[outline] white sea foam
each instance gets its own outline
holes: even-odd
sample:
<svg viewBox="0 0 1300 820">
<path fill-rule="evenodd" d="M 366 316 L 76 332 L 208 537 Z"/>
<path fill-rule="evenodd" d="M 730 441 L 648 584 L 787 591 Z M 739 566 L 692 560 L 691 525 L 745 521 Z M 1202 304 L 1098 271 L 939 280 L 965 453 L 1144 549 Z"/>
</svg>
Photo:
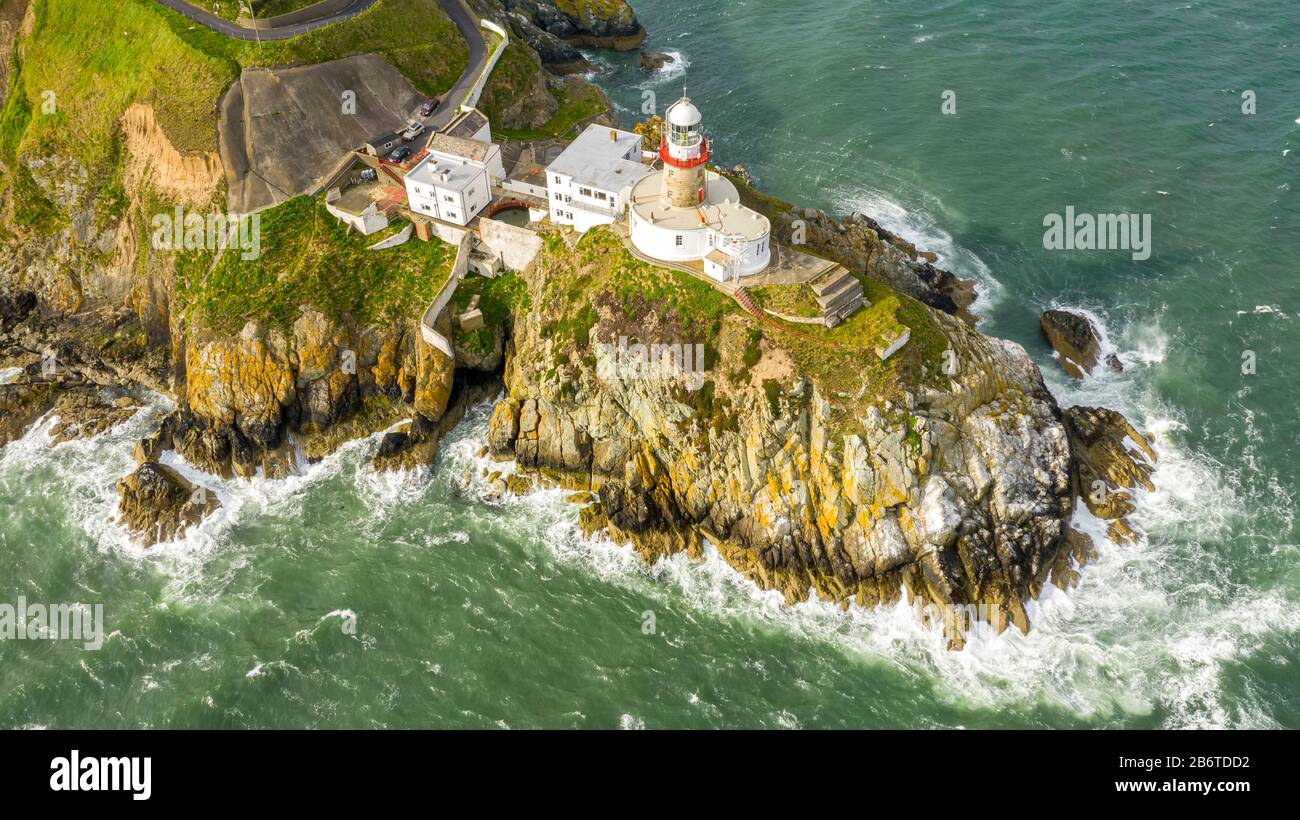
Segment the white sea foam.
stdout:
<svg viewBox="0 0 1300 820">
<path fill-rule="evenodd" d="M 686 73 L 692 63 L 681 51 L 673 50 L 664 50 L 663 53 L 673 58 L 671 62 L 666 63 L 655 70 L 650 78 L 638 86 L 642 88 L 663 84 L 678 80 Z"/>
<path fill-rule="evenodd" d="M 879 192 L 856 189 L 842 189 L 835 195 L 836 209 L 844 213 L 860 212 L 876 220 L 883 227 L 912 243 L 921 251 L 933 251 L 939 255 L 937 266 L 965 279 L 973 279 L 977 284 L 978 298 L 972 309 L 979 316 L 1002 299 L 1003 287 L 985 263 L 974 253 L 960 246 L 948 232 L 943 229 L 929 213 L 944 213 L 942 203 L 932 197 L 922 196 L 926 200 L 925 209 L 910 209 Z M 954 215 L 946 223 L 950 224 L 958 218 Z"/>
<path fill-rule="evenodd" d="M 1083 719 L 1110 721 L 1156 716 L 1169 727 L 1273 726 L 1265 710 L 1249 703 L 1228 708 L 1221 690 L 1221 668 L 1257 649 L 1270 633 L 1300 629 L 1300 613 L 1276 592 L 1234 587 L 1224 558 L 1206 555 L 1202 545 L 1227 540 L 1258 513 L 1258 500 L 1239 493 L 1239 479 L 1208 457 L 1186 451 L 1179 443 L 1187 425 L 1177 412 L 1156 400 L 1149 373 L 1162 362 L 1169 342 L 1156 319 L 1137 320 L 1117 331 L 1096 306 L 1083 308 L 1098 325 L 1107 351 L 1117 352 L 1127 371 L 1078 382 L 1047 370 L 1048 380 L 1064 402 L 1112 405 L 1152 435 L 1160 458 L 1152 492 L 1138 491 L 1134 523 L 1148 535 L 1140 545 L 1116 544 L 1107 538 L 1106 525 L 1081 506 L 1074 525 L 1094 538 L 1100 557 L 1084 568 L 1079 586 L 1067 592 L 1050 586 L 1028 608 L 1032 628 L 1027 636 L 1011 628 L 1000 636 L 984 625 L 972 632 L 963 651 L 950 652 L 940 626 L 923 624 L 907 601 L 876 610 L 842 609 L 815 599 L 787 608 L 779 592 L 762 590 L 727 564 L 712 546 L 705 544 L 701 561 L 678 554 L 646 568 L 632 551 L 603 537 L 583 538 L 563 491 L 551 490 L 505 501 L 552 552 L 562 563 L 583 566 L 608 582 L 629 586 L 653 598 L 663 596 L 719 616 L 743 621 L 755 628 L 821 642 L 865 663 L 881 662 L 936 679 L 934 693 L 960 708 L 1027 709 L 1039 706 L 1068 710 Z M 484 441 L 486 413 L 481 413 L 447 450 L 461 455 L 457 469 L 476 475 L 489 465 L 472 457 Z M 1294 500 L 1285 491 L 1272 497 L 1270 514 L 1290 520 Z M 776 725 L 798 724 L 794 715 L 777 716 Z"/>
</svg>

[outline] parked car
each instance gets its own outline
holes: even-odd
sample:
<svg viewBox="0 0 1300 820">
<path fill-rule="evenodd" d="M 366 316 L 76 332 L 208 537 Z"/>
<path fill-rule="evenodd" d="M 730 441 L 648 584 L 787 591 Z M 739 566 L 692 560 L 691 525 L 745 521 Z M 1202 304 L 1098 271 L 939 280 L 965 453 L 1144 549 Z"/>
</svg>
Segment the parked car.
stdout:
<svg viewBox="0 0 1300 820">
<path fill-rule="evenodd" d="M 438 109 L 440 102 L 437 98 L 428 98 L 421 106 L 419 110 L 420 117 L 425 118 L 429 117 Z"/>
<path fill-rule="evenodd" d="M 402 162 L 408 159 L 412 154 L 412 149 L 407 145 L 401 145 L 396 148 L 388 155 L 387 160 L 394 162 Z"/>
<path fill-rule="evenodd" d="M 420 136 L 425 130 L 425 126 L 421 123 L 417 121 L 412 121 L 402 133 L 401 138 L 403 142 L 409 142 Z"/>
</svg>

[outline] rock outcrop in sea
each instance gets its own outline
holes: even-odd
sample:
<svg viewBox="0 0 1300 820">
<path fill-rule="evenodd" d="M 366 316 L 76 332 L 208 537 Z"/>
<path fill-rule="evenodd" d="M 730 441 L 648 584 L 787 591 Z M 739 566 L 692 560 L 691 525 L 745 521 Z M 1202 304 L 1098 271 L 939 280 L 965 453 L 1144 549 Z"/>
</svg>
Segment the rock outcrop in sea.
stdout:
<svg viewBox="0 0 1300 820">
<path fill-rule="evenodd" d="M 1058 354 L 1062 368 L 1075 379 L 1081 379 L 1093 371 L 1102 359 L 1102 336 L 1089 318 L 1077 312 L 1053 309 L 1041 313 L 1040 326 L 1045 338 Z M 1107 367 L 1116 371 L 1122 370 L 1122 365 L 1116 355 L 1110 353 L 1106 358 Z"/>
<path fill-rule="evenodd" d="M 495 407 L 488 435 L 490 452 L 549 482 L 598 494 L 600 502 L 583 512 L 583 524 L 634 546 L 648 561 L 683 551 L 697 556 L 705 542 L 761 587 L 780 590 L 791 604 L 809 597 L 868 607 L 908 598 L 945 607 L 990 606 L 1011 624 L 1028 629 L 1024 603 L 1049 583 L 1069 585 L 1093 550 L 1090 538 L 1071 529 L 1077 487 L 1099 475 L 1109 486 L 1126 487 L 1150 473 L 1129 449 L 1113 446 L 1113 435 L 1084 424 L 1097 414 L 1077 410 L 1062 414 L 1023 347 L 987 337 L 941 312 L 927 312 L 942 338 L 935 340 L 961 363 L 950 376 L 926 369 L 850 396 L 792 365 L 791 337 L 763 332 L 758 360 L 746 364 L 745 347 L 753 343 L 747 318 L 731 314 L 720 321 L 716 357 L 699 391 L 659 375 L 602 377 L 621 368 L 607 359 L 624 327 L 626 302 L 609 289 L 582 297 L 601 307 L 585 338 L 570 349 L 557 344 L 551 330 L 567 318 L 546 308 L 519 317 L 505 374 L 507 396 Z M 682 308 L 671 299 L 634 299 L 639 339 L 647 345 L 681 332 Z M 527 277 L 533 305 L 553 305 L 546 284 L 591 275 L 591 264 L 562 255 L 545 258 Z M 1141 436 L 1126 426 L 1125 430 L 1152 456 Z M 1100 420 L 1110 430 L 1123 417 Z M 964 639 L 956 630 L 949 637 L 955 647 Z M 842 367 L 873 367 L 845 360 Z"/>
</svg>

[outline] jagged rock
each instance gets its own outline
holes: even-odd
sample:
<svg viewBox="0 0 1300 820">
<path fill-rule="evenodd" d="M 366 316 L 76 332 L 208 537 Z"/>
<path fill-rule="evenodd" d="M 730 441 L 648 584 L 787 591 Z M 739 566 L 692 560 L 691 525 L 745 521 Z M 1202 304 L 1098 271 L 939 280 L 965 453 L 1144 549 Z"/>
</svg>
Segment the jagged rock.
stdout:
<svg viewBox="0 0 1300 820">
<path fill-rule="evenodd" d="M 931 307 L 959 317 L 973 326 L 977 321 L 969 309 L 977 296 L 974 281 L 960 279 L 951 273 L 937 268 L 910 243 L 887 230 L 875 220 L 861 213 L 854 213 L 838 222 L 821 210 L 811 208 L 788 211 L 774 219 L 774 232 L 781 242 L 795 246 L 803 245 L 818 255 L 837 262 L 852 271 L 863 273 Z"/>
<path fill-rule="evenodd" d="M 514 36 L 527 44 L 531 50 L 550 71 L 557 73 L 579 73 L 587 71 L 591 65 L 575 47 L 549 32 L 535 25 L 527 15 L 516 13 L 506 14 L 506 19 Z"/>
<path fill-rule="evenodd" d="M 750 171 L 743 164 L 737 164 L 731 168 L 730 174 L 733 178 L 739 180 L 752 188 L 755 184 L 755 180 Z"/>
<path fill-rule="evenodd" d="M 149 546 L 181 537 L 190 527 L 195 526 L 221 506 L 213 491 L 192 484 L 171 468 L 156 462 L 144 462 L 133 473 L 117 482 L 121 520 L 139 544 Z"/>
<path fill-rule="evenodd" d="M 1116 541 L 1135 542 L 1141 536 L 1126 518 L 1136 509 L 1131 491 L 1139 487 L 1150 492 L 1156 490 L 1151 478 L 1158 458 L 1150 441 L 1121 414 L 1111 409 L 1075 406 L 1065 411 L 1063 419 L 1069 440 L 1072 457 L 1072 478 L 1076 491 L 1093 514 L 1110 522 L 1110 534 Z"/>
<path fill-rule="evenodd" d="M 1087 317 L 1070 311 L 1050 310 L 1043 313 L 1040 318 L 1040 326 L 1044 336 L 1058 354 L 1062 368 L 1073 378 L 1080 379 L 1092 371 L 1099 361 L 1102 341 L 1099 333 Z"/>
<path fill-rule="evenodd" d="M 676 58 L 669 54 L 658 52 L 641 52 L 639 63 L 641 70 L 649 72 L 656 71 L 668 64 L 674 63 Z"/>
<path fill-rule="evenodd" d="M 58 385 L 49 381 L 36 381 L 0 385 L 0 446 L 22 437 L 31 425 L 39 419 L 54 406 L 59 390 Z"/>
<path fill-rule="evenodd" d="M 498 0 L 502 7 L 513 16 L 523 17 L 534 27 L 556 38 L 562 38 L 576 44 L 630 50 L 639 47 L 645 38 L 645 32 L 631 8 L 624 0 L 530 0 Z"/>
<path fill-rule="evenodd" d="M 125 403 L 103 400 L 94 389 L 81 389 L 62 393 L 55 402 L 51 411 L 59 417 L 51 429 L 52 442 L 57 444 L 76 439 L 89 438 L 107 431 L 131 418 L 141 407 L 125 396 Z"/>
<path fill-rule="evenodd" d="M 31 291 L 25 291 L 15 294 L 0 294 L 0 330 L 7 332 L 15 325 L 27 318 L 37 306 L 37 298 L 35 293 Z"/>
<path fill-rule="evenodd" d="M 824 600 L 872 607 L 906 597 L 947 607 L 980 604 L 993 608 L 1000 623 L 1028 629 L 1026 603 L 1048 583 L 1070 584 L 1096 549 L 1069 525 L 1077 494 L 1071 440 L 1041 373 L 1020 345 L 979 335 L 970 326 L 937 313 L 931 315 L 964 365 L 940 387 L 919 382 L 887 397 L 836 397 L 807 375 L 773 382 L 750 379 L 727 361 L 729 343 L 723 338 L 706 405 L 668 380 L 643 377 L 599 378 L 601 350 L 594 347 L 558 360 L 565 351 L 543 329 L 564 317 L 547 308 L 517 318 L 505 371 L 508 396 L 498 403 L 488 429 L 488 451 L 499 457 L 514 455 L 518 471 L 509 483 L 511 492 L 527 491 L 530 477 L 600 493 L 600 501 L 580 511 L 582 528 L 631 544 L 648 562 L 680 551 L 697 556 L 706 538 L 728 563 L 763 587 L 780 591 L 789 603 L 804 600 L 811 592 Z M 578 273 L 544 258 L 525 275 L 536 306 L 544 283 Z M 600 311 L 590 339 L 618 338 L 622 312 L 612 308 Z M 665 330 L 652 305 L 637 303 L 639 331 Z M 908 254 L 878 236 L 876 254 Z M 774 354 L 782 343 L 764 336 L 764 356 Z M 853 218 L 847 230 L 871 230 L 862 218 Z M 736 335 L 747 339 L 743 317 L 736 316 Z"/>
<path fill-rule="evenodd" d="M 599 502 L 582 508 L 579 512 L 579 526 L 584 535 L 591 537 L 605 530 L 609 523 L 603 507 Z"/>
</svg>

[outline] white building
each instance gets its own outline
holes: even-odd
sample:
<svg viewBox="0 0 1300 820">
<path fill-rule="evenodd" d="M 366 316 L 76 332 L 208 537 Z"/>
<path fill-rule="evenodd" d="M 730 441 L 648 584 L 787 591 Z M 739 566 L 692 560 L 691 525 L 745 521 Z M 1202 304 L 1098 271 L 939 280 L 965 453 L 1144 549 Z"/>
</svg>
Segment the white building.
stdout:
<svg viewBox="0 0 1300 820">
<path fill-rule="evenodd" d="M 552 222 L 573 226 L 579 233 L 598 225 L 612 223 L 623 216 L 632 187 L 652 171 L 640 161 L 642 150 L 642 138 L 634 133 L 592 124 L 547 167 L 547 186 Z"/>
<path fill-rule="evenodd" d="M 440 132 L 449 136 L 474 140 L 482 142 L 492 142 L 492 138 L 489 119 L 482 112 L 474 108 L 468 108 L 463 110 Z"/>
<path fill-rule="evenodd" d="M 686 96 L 668 109 L 666 120 L 668 131 L 659 147 L 663 168 L 644 177 L 631 189 L 629 221 L 631 240 L 641 252 L 655 259 L 678 262 L 702 261 L 707 274 L 720 281 L 730 281 L 761 272 L 771 263 L 771 223 L 765 216 L 740 204 L 739 190 L 729 180 L 706 168 L 711 147 L 701 134 L 702 115 Z"/>
<path fill-rule="evenodd" d="M 336 188 L 326 192 L 325 209 L 355 230 L 366 235 L 381 231 L 389 225 L 389 218 L 375 198 L 381 194 L 375 186 L 371 185 L 354 186 L 343 192 Z"/>
<path fill-rule="evenodd" d="M 435 133 L 426 146 L 427 154 L 407 173 L 404 179 L 409 207 L 412 212 L 462 226 L 466 225 L 491 203 L 493 186 L 499 184 L 505 175 L 499 147 L 493 143 Z"/>
</svg>

